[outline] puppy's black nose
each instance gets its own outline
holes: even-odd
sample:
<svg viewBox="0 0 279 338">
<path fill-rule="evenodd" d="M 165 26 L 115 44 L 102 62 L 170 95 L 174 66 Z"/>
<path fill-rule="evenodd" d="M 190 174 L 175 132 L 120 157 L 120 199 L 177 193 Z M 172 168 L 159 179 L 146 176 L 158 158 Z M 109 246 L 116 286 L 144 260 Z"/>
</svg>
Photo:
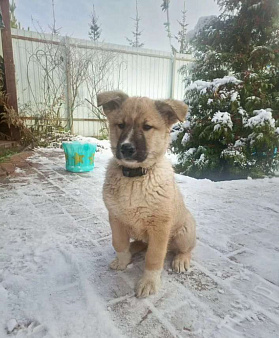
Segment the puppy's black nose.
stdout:
<svg viewBox="0 0 279 338">
<path fill-rule="evenodd" d="M 120 149 L 121 153 L 122 154 L 124 158 L 130 158 L 135 154 L 136 150 L 133 144 L 129 143 L 125 143 L 123 144 L 122 144 Z"/>
</svg>

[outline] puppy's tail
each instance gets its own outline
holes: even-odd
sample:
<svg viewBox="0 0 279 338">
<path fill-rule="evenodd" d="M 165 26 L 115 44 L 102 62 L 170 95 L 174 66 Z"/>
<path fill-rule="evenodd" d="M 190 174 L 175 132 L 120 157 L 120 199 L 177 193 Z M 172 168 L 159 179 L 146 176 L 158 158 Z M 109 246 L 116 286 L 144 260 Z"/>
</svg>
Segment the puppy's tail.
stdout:
<svg viewBox="0 0 279 338">
<path fill-rule="evenodd" d="M 146 250 L 148 245 L 146 245 L 148 244 L 141 241 L 135 241 L 130 243 L 130 251 L 132 255 L 133 255 L 139 252 Z"/>
</svg>

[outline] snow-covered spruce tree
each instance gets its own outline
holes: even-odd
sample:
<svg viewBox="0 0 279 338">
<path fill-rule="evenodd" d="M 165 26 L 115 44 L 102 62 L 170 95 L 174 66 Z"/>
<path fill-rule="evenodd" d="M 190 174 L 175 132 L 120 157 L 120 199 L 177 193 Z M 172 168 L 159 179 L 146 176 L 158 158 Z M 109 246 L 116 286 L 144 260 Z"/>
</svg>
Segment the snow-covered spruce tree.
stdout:
<svg viewBox="0 0 279 338">
<path fill-rule="evenodd" d="M 142 33 L 142 31 L 140 31 L 139 27 L 141 19 L 139 15 L 138 8 L 138 1 L 136 0 L 136 16 L 133 20 L 135 21 L 135 31 L 132 32 L 133 36 L 133 39 L 130 39 L 126 37 L 127 41 L 128 41 L 130 46 L 134 47 L 139 48 L 144 46 L 144 43 L 141 43 L 140 40 Z"/>
<path fill-rule="evenodd" d="M 15 28 L 20 29 L 20 25 L 17 20 L 15 16 L 15 13 L 16 5 L 14 0 L 12 0 L 9 6 L 10 12 L 10 22 L 11 28 Z"/>
<path fill-rule="evenodd" d="M 89 25 L 89 38 L 94 41 L 98 41 L 101 35 L 101 31 L 100 27 L 98 23 L 98 19 L 99 19 L 96 14 L 95 9 L 93 4 L 93 10 L 91 16 L 91 21 Z"/>
<path fill-rule="evenodd" d="M 11 0 L 9 5 L 10 19 L 10 24 L 11 28 L 19 29 L 23 29 L 24 31 L 24 27 L 22 27 L 21 23 L 18 21 L 15 15 L 15 11 L 17 7 L 15 3 L 15 0 Z M 28 29 L 29 31 L 29 26 Z"/>
<path fill-rule="evenodd" d="M 178 49 L 179 53 L 183 53 L 186 54 L 190 52 L 187 39 L 187 28 L 188 24 L 186 22 L 186 12 L 187 14 L 186 8 L 186 4 L 185 0 L 184 1 L 184 6 L 182 12 L 182 20 L 178 22 L 180 29 L 178 32 L 177 36 L 175 36 L 175 38 L 177 41 L 179 45 L 179 47 Z"/>
<path fill-rule="evenodd" d="M 189 85 L 186 89 L 185 100 L 189 105 L 190 113 L 186 122 L 179 127 L 173 134 L 173 149 L 178 155 L 179 162 L 177 168 L 179 172 L 196 177 L 205 177 L 218 180 L 251 176 L 256 177 L 273 174 L 275 168 L 278 164 L 279 126 L 279 22 L 278 18 L 279 6 L 278 0 L 217 0 L 223 13 L 200 31 L 196 35 L 192 41 L 195 51 L 196 62 L 191 71 L 191 77 L 187 79 Z"/>
</svg>

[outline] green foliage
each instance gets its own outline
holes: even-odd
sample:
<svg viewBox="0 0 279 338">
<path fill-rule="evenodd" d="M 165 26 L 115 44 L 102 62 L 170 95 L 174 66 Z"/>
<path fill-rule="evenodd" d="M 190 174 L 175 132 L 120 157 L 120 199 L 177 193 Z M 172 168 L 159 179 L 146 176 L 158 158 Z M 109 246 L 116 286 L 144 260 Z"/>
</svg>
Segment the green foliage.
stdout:
<svg viewBox="0 0 279 338">
<path fill-rule="evenodd" d="M 10 157 L 18 153 L 19 151 L 19 149 L 13 148 L 12 149 L 8 149 L 3 152 L 0 152 L 0 163 L 6 162 Z"/>
<path fill-rule="evenodd" d="M 177 170 L 184 174 L 200 178 L 209 178 L 214 180 L 253 177 L 260 177 L 273 174 L 279 162 L 278 150 L 279 146 L 279 24 L 278 16 L 279 10 L 278 0 L 216 0 L 223 12 L 220 16 L 212 19 L 209 24 L 197 33 L 192 42 L 195 51 L 196 63 L 190 70 L 191 76 L 186 78 L 187 70 L 184 69 L 186 88 L 185 100 L 189 105 L 189 114 L 186 122 L 179 127 L 172 135 L 174 140 L 172 144 L 174 150 L 178 155 L 178 163 Z"/>
<path fill-rule="evenodd" d="M 223 13 L 218 17 L 211 20 L 210 24 L 197 33 L 192 43 L 196 50 L 196 56 L 197 61 L 193 74 L 193 80 L 199 79 L 208 80 L 224 76 L 231 72 L 236 74 L 240 74 L 250 70 L 257 72 L 262 71 L 265 66 L 274 66 L 278 65 L 279 57 L 279 34 L 278 17 L 279 7 L 278 0 L 217 0 L 218 5 L 223 9 Z"/>
<path fill-rule="evenodd" d="M 234 77 L 226 77 L 212 81 L 194 81 L 186 90 L 186 100 L 190 107 L 190 112 L 187 122 L 179 126 L 181 128 L 172 135 L 176 140 L 172 143 L 174 151 L 178 154 L 179 163 L 177 167 L 178 171 L 184 174 L 200 178 L 208 178 L 216 180 L 222 179 L 243 178 L 249 176 L 258 177 L 268 174 L 272 174 L 278 161 L 275 149 L 279 147 L 279 137 L 278 118 L 276 125 L 275 118 L 276 112 L 278 117 L 278 100 L 273 100 L 274 92 L 269 90 L 270 86 L 265 85 L 265 79 L 256 74 L 247 77 L 246 81 L 238 80 Z M 257 92 L 255 87 L 261 95 L 259 97 L 250 95 Z M 272 107 L 263 109 L 260 107 Z"/>
</svg>

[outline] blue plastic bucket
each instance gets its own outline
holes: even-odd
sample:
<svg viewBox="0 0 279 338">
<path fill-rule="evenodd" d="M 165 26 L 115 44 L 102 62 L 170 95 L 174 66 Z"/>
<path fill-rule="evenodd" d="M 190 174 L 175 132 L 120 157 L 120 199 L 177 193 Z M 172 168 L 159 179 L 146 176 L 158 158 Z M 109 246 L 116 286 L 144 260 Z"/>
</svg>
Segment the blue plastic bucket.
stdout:
<svg viewBox="0 0 279 338">
<path fill-rule="evenodd" d="M 62 145 L 65 154 L 66 160 L 66 170 L 73 172 L 85 172 L 92 171 L 94 167 L 95 163 L 95 154 L 97 147 L 97 145 L 93 143 L 84 143 L 77 141 L 72 141 L 70 142 L 63 142 Z"/>
</svg>

